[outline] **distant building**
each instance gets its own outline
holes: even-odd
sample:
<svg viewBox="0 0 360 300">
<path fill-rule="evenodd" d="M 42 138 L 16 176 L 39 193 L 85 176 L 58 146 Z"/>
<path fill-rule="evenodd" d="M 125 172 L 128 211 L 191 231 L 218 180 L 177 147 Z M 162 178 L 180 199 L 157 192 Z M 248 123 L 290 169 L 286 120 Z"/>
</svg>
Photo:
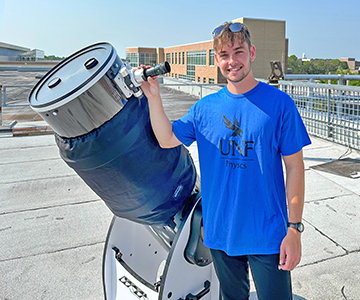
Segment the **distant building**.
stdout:
<svg viewBox="0 0 360 300">
<path fill-rule="evenodd" d="M 30 51 L 30 49 L 28 48 L 18 46 L 4 43 L 2 42 L 0 42 L 0 61 L 16 61 L 21 54 L 25 52 Z"/>
<path fill-rule="evenodd" d="M 303 52 L 302 57 L 300 60 L 303 62 L 307 61 L 311 61 L 311 59 L 307 58 L 306 54 L 304 53 Z"/>
<path fill-rule="evenodd" d="M 32 50 L 28 48 L 23 47 L 0 42 L 0 61 L 10 62 L 11 61 L 33 61 L 44 60 L 44 51 L 37 49 Z"/>
<path fill-rule="evenodd" d="M 202 42 L 164 48 L 145 48 L 135 47 L 126 49 L 126 60 L 132 63 L 133 67 L 142 64 L 150 65 L 144 61 L 150 61 L 152 63 L 160 63 L 166 60 L 170 63 L 172 71 L 168 76 L 204 83 L 225 83 L 226 81 L 216 66 L 213 48 L 213 40 Z M 280 62 L 283 70 L 287 70 L 288 48 L 288 41 L 285 37 L 285 21 L 266 20 L 246 18 L 241 18 L 233 21 L 242 22 L 248 26 L 251 34 L 251 39 L 256 48 L 256 58 L 252 65 L 253 75 L 257 78 L 265 79 L 271 74 L 271 62 L 276 61 Z M 211 28 L 208 33 L 211 34 Z"/>
<path fill-rule="evenodd" d="M 351 72 L 355 73 L 356 72 L 360 74 L 360 61 L 356 61 L 355 58 L 341 58 L 340 61 L 345 62 L 347 63 L 348 67 L 349 68 Z"/>
<path fill-rule="evenodd" d="M 17 60 L 24 61 L 33 61 L 44 60 L 45 56 L 44 54 L 45 54 L 43 50 L 36 49 L 32 49 L 34 50 L 28 51 L 19 55 L 19 59 Z"/>
</svg>

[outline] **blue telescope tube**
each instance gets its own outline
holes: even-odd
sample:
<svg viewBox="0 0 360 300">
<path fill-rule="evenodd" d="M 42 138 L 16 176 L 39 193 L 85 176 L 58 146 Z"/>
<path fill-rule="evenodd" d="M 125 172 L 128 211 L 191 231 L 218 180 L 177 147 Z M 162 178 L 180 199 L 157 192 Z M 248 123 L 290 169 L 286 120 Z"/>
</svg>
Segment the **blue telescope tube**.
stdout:
<svg viewBox="0 0 360 300">
<path fill-rule="evenodd" d="M 119 113 L 100 127 L 87 134 L 74 138 L 66 138 L 56 135 L 56 142 L 62 158 L 106 204 L 115 215 L 124 218 L 140 223 L 150 225 L 171 225 L 173 216 L 183 208 L 193 191 L 196 179 L 196 169 L 187 149 L 183 145 L 170 149 L 161 149 L 151 128 L 146 97 L 140 99 L 133 97 L 129 100 Z"/>
</svg>

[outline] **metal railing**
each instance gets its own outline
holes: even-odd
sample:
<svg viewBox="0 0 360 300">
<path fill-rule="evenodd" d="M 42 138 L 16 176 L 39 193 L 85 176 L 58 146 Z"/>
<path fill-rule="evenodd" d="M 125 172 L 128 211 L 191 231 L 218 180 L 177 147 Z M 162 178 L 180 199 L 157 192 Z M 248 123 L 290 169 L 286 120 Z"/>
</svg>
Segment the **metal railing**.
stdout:
<svg viewBox="0 0 360 300">
<path fill-rule="evenodd" d="M 12 88 L 28 88 L 30 92 L 30 89 L 35 85 L 29 85 L 21 84 L 23 85 L 18 84 L 20 85 L 3 85 L 2 88 L 2 106 L 5 107 L 22 107 L 30 105 L 26 102 L 27 103 L 20 103 L 19 105 L 19 102 L 23 102 L 24 99 L 27 99 L 27 94 L 26 97 L 21 97 L 21 99 L 11 101 L 16 103 L 8 103 L 7 100 L 7 89 Z M 16 101 L 19 100 L 21 101 Z"/>
<path fill-rule="evenodd" d="M 349 84 L 349 81 L 354 80 L 360 81 L 360 75 L 355 75 L 335 74 L 284 74 L 284 79 L 287 80 L 309 80 L 309 82 L 313 82 L 315 80 L 327 80 L 329 81 L 334 80 L 338 81 L 338 85 L 343 85 L 345 82 Z"/>
<path fill-rule="evenodd" d="M 4 112 L 4 108 L 29 107 L 28 101 L 27 100 L 30 89 L 35 85 L 23 84 L 16 85 L 0 85 L 0 126 L 2 126 L 4 118 L 3 114 Z M 13 89 L 13 91 L 9 91 L 9 89 Z M 16 121 L 15 119 L 11 121 Z M 11 124 L 14 122 L 10 122 Z M 9 115 L 6 116 L 9 117 Z"/>
<path fill-rule="evenodd" d="M 307 82 L 290 81 L 279 81 L 279 88 L 291 96 L 297 107 L 307 129 L 310 134 L 356 149 L 360 150 L 360 87 L 325 84 L 319 84 Z"/>
<path fill-rule="evenodd" d="M 279 88 L 291 96 L 295 103 L 305 124 L 309 133 L 316 136 L 360 150 L 360 87 L 346 86 L 342 85 L 320 84 L 308 82 L 294 81 L 285 81 L 279 81 Z M 180 83 L 174 83 L 174 81 L 168 81 L 160 85 L 195 95 L 200 98 L 209 93 L 215 92 L 222 87 L 208 84 Z M 27 102 L 20 103 L 16 101 L 7 102 L 7 88 L 30 88 L 34 85 L 4 85 L 0 91 L 0 122 L 1 120 L 1 111 L 3 107 L 29 106 Z"/>
</svg>

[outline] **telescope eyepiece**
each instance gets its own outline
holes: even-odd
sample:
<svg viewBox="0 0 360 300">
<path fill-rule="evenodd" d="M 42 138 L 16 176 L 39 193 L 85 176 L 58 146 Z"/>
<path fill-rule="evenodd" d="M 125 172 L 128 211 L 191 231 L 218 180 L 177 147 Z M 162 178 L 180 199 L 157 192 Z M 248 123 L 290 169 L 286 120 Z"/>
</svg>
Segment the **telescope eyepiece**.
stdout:
<svg viewBox="0 0 360 300">
<path fill-rule="evenodd" d="M 144 70 L 144 77 L 146 78 L 150 76 L 152 77 L 162 75 L 170 72 L 171 70 L 170 64 L 166 61 L 164 62 L 159 64 L 153 67 Z"/>
</svg>

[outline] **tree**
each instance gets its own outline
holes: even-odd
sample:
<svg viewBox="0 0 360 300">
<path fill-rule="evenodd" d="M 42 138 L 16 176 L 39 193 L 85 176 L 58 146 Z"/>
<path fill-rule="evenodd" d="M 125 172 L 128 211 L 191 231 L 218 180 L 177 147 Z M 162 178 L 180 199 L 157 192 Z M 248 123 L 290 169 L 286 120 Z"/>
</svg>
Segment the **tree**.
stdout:
<svg viewBox="0 0 360 300">
<path fill-rule="evenodd" d="M 341 61 L 338 59 L 312 59 L 309 61 L 302 61 L 295 56 L 296 55 L 291 55 L 288 59 L 288 67 L 292 69 L 292 74 L 329 74 L 329 72 L 333 74 L 341 70 L 347 70 L 348 66 L 346 62 Z"/>
<path fill-rule="evenodd" d="M 293 74 L 303 74 L 302 66 L 302 62 L 298 60 L 298 59 L 295 55 L 291 55 L 288 59 L 288 68 L 291 68 Z"/>
<path fill-rule="evenodd" d="M 44 59 L 47 60 L 62 60 L 66 58 L 64 57 L 58 57 L 54 55 L 52 55 L 46 56 L 45 54 Z"/>
</svg>

